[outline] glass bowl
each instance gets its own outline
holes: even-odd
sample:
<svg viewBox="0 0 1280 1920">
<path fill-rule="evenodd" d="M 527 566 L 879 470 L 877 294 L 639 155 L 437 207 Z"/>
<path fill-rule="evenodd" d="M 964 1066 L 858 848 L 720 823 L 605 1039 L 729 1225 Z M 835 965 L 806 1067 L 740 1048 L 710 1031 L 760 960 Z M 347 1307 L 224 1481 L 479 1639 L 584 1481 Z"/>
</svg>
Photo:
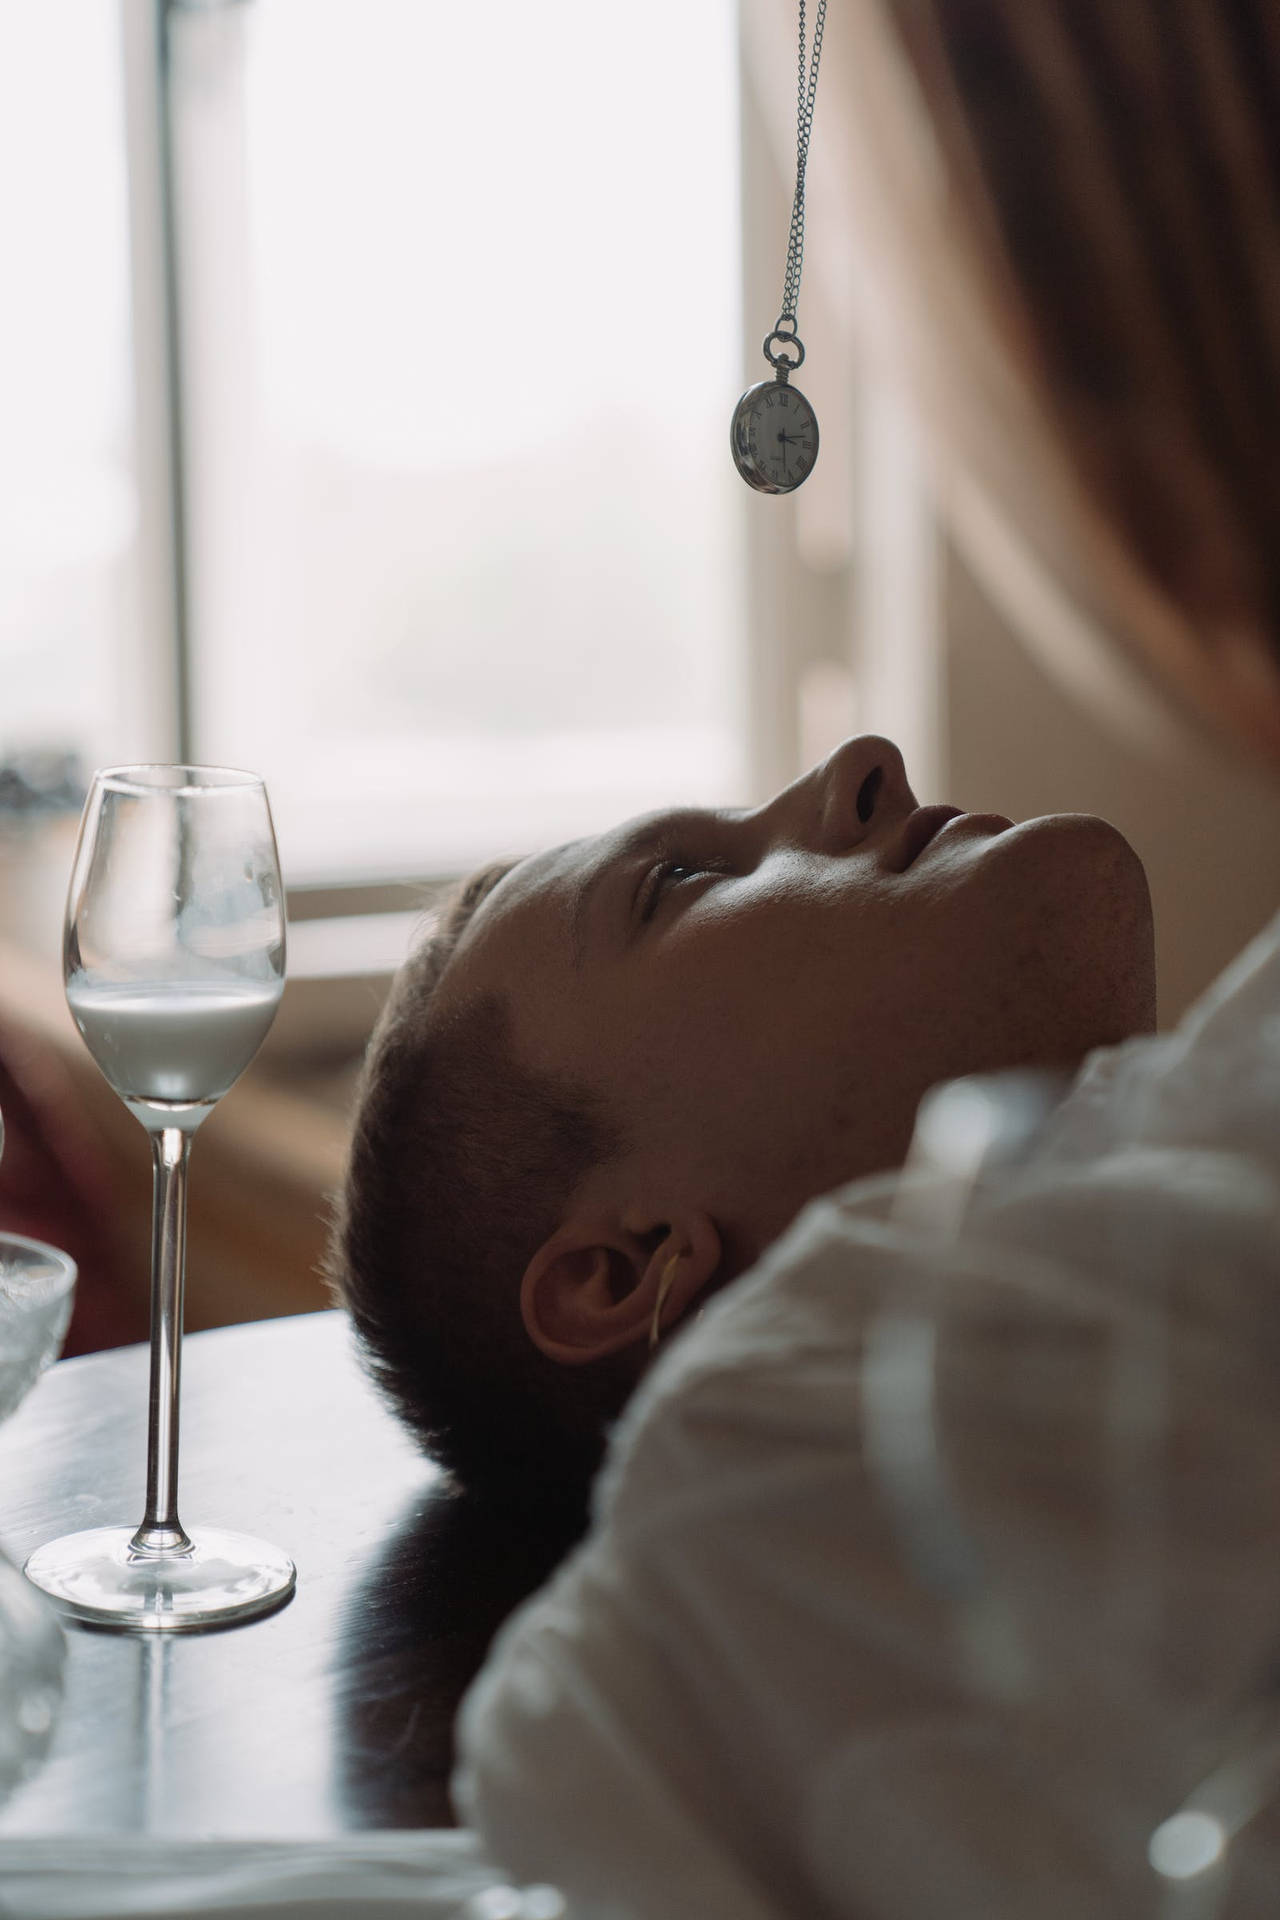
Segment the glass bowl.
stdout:
<svg viewBox="0 0 1280 1920">
<path fill-rule="evenodd" d="M 0 1423 L 9 1417 L 60 1350 L 69 1321 L 77 1272 L 74 1262 L 62 1251 L 21 1234 L 0 1231 Z"/>
<path fill-rule="evenodd" d="M 66 1640 L 52 1608 L 0 1551 L 0 1801 L 39 1764 L 48 1748 L 61 1694 Z M 60 1350 L 70 1315 L 76 1277 L 75 1263 L 62 1251 L 20 1234 L 0 1232 L 0 1422 L 9 1417 Z"/>
</svg>

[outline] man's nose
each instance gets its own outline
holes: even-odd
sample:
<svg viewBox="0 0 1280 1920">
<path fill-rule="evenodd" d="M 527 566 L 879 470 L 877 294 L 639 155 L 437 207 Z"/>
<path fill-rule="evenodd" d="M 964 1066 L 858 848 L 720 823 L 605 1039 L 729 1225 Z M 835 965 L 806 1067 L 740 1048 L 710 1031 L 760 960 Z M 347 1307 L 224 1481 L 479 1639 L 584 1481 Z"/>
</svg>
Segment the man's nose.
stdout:
<svg viewBox="0 0 1280 1920">
<path fill-rule="evenodd" d="M 821 764 L 777 796 L 764 811 L 773 830 L 797 842 L 833 854 L 844 852 L 875 836 L 886 823 L 903 821 L 918 805 L 909 784 L 902 756 L 896 745 L 886 737 L 867 734 L 848 739 Z"/>
</svg>

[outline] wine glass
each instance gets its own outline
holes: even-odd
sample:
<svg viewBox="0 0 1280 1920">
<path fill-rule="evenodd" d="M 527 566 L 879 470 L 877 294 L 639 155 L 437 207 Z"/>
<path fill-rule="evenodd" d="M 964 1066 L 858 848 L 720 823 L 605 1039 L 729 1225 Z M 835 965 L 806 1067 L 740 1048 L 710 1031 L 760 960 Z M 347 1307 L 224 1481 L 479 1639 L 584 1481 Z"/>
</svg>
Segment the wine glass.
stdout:
<svg viewBox="0 0 1280 1920">
<path fill-rule="evenodd" d="M 96 773 L 86 800 L 70 883 L 64 940 L 66 994 L 75 1022 L 101 1071 L 150 1136 L 154 1171 L 149 1422 L 145 1516 L 137 1527 L 98 1528 L 56 1539 L 33 1552 L 24 1570 L 67 1614 L 99 1626 L 155 1631 L 189 1630 L 242 1622 L 281 1605 L 293 1591 L 296 1570 L 287 1555 L 261 1540 L 215 1528 L 183 1529 L 177 1510 L 180 1363 L 183 1313 L 187 1168 L 193 1133 L 251 1060 L 271 1024 L 284 986 L 285 927 L 278 857 L 266 789 L 257 775 L 229 769 L 183 765 L 121 767 Z"/>
</svg>

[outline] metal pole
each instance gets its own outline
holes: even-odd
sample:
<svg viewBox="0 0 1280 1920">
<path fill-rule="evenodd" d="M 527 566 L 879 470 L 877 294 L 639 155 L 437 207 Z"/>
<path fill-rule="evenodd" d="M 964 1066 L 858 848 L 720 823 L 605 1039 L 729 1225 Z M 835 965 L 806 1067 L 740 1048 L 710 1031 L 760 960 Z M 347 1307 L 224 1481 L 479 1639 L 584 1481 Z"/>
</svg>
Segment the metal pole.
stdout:
<svg viewBox="0 0 1280 1920">
<path fill-rule="evenodd" d="M 156 25 L 156 97 L 161 215 L 160 248 L 163 285 L 166 387 L 169 452 L 174 623 L 173 643 L 175 716 L 178 760 L 188 762 L 194 758 L 191 687 L 190 615 L 187 557 L 186 473 L 181 356 L 182 344 L 176 230 L 168 23 L 172 0 L 153 0 L 158 10 Z"/>
</svg>

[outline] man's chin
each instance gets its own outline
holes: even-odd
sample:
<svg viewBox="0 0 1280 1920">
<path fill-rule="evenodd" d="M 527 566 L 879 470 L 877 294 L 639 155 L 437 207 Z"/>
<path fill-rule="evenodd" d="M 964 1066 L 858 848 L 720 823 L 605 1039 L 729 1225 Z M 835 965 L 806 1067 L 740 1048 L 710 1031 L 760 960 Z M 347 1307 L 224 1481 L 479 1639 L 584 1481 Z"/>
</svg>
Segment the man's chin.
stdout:
<svg viewBox="0 0 1280 1920">
<path fill-rule="evenodd" d="M 1034 868 L 1044 862 L 1043 885 L 1063 942 L 1062 967 L 1064 992 L 1080 1003 L 1084 1023 L 1080 1033 L 1093 1046 L 1116 1044 L 1135 1035 L 1154 1032 L 1157 1018 L 1154 926 L 1150 890 L 1143 862 L 1122 832 L 1108 820 L 1090 814 L 1058 814 L 1027 822 L 1014 832 L 1026 835 L 1025 856 Z"/>
</svg>

